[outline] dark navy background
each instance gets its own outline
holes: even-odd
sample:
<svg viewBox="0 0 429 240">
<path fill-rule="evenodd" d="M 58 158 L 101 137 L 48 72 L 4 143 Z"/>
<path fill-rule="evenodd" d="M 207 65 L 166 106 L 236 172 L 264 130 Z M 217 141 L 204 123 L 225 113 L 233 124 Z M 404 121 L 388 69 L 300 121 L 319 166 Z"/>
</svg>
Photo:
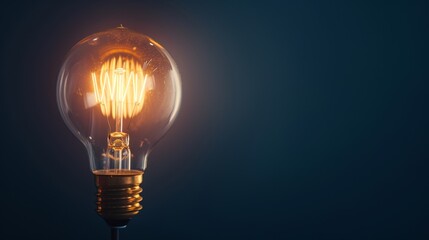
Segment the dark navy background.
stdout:
<svg viewBox="0 0 429 240">
<path fill-rule="evenodd" d="M 57 76 L 64 57 L 72 46 L 87 35 L 123 24 L 127 27 L 149 35 L 165 47 L 177 62 L 183 81 L 183 100 L 180 114 L 171 130 L 152 153 L 143 184 L 144 209 L 121 234 L 123 239 L 429 239 L 429 117 L 428 113 L 429 67 L 429 5 L 424 1 L 176 1 L 155 1 L 39 2 L 1 3 L 1 52 L 0 77 L 2 162 L 0 187 L 1 239 L 109 239 L 108 228 L 95 212 L 95 188 L 85 148 L 64 125 L 57 108 L 55 93 Z"/>
</svg>

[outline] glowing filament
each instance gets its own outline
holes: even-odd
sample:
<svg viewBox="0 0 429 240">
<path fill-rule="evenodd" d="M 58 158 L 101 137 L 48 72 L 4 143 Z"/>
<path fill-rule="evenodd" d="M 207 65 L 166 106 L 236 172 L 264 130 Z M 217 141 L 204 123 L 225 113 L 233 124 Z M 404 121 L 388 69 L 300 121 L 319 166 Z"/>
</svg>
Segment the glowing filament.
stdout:
<svg viewBox="0 0 429 240">
<path fill-rule="evenodd" d="M 99 103 L 101 107 L 101 111 L 104 116 L 122 121 L 123 118 L 130 118 L 134 115 L 142 111 L 144 103 L 146 84 L 148 76 L 144 72 L 141 64 L 136 61 L 132 58 L 120 57 L 113 57 L 104 62 L 99 73 L 95 72 L 91 72 L 93 87 L 97 103 Z"/>
</svg>

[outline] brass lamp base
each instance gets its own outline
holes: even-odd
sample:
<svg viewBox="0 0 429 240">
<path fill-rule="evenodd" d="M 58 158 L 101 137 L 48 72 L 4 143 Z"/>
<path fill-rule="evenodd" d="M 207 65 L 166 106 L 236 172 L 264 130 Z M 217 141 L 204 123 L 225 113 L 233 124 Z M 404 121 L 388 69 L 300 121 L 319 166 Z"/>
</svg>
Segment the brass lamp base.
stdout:
<svg viewBox="0 0 429 240">
<path fill-rule="evenodd" d="M 118 228 L 122 228 L 126 226 L 131 218 L 139 213 L 142 208 L 139 202 L 143 199 L 140 195 L 142 191 L 141 185 L 143 178 L 143 172 L 136 170 L 97 170 L 93 172 L 97 189 L 97 212 L 111 227 Z"/>
</svg>

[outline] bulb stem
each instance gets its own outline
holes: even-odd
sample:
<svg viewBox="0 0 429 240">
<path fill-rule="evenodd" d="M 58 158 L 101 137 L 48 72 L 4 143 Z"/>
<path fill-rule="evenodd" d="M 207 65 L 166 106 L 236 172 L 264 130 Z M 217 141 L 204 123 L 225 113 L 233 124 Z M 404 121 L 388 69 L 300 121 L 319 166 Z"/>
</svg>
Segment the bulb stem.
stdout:
<svg viewBox="0 0 429 240">
<path fill-rule="evenodd" d="M 116 132 L 122 132 L 123 130 L 123 106 L 124 102 L 123 100 L 124 88 L 123 83 L 124 85 L 124 71 L 122 68 L 115 70 L 116 77 L 118 82 L 118 86 L 116 88 L 116 98 L 115 96 L 116 102 L 116 117 L 115 115 L 116 121 L 115 125 L 116 129 Z"/>
<path fill-rule="evenodd" d="M 119 240 L 119 228 L 115 227 L 111 227 L 111 240 Z"/>
</svg>

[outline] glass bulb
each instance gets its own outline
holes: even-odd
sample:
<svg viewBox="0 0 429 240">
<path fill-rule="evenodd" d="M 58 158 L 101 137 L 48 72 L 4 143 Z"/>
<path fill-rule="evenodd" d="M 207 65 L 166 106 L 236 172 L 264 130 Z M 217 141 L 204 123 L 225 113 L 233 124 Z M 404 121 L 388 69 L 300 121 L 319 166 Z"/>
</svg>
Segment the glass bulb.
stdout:
<svg viewBox="0 0 429 240">
<path fill-rule="evenodd" d="M 147 157 L 151 150 L 171 126 L 178 112 L 181 98 L 181 86 L 179 73 L 174 61 L 168 52 L 159 44 L 147 36 L 129 30 L 123 26 L 91 35 L 78 42 L 70 51 L 63 64 L 59 75 L 57 89 L 57 99 L 60 111 L 66 124 L 74 134 L 85 146 L 88 152 L 91 170 L 98 174 L 105 172 L 110 173 L 132 171 L 144 171 L 147 165 Z"/>
</svg>

